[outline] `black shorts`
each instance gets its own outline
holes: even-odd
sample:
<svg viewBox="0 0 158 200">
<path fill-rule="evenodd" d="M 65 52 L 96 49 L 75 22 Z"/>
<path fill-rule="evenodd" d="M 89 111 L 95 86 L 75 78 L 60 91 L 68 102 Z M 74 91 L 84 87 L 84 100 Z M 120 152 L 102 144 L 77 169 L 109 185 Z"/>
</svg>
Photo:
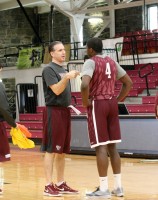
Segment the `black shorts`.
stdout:
<svg viewBox="0 0 158 200">
<path fill-rule="evenodd" d="M 68 108 L 62 107 L 46 106 L 43 112 L 43 136 L 41 150 L 44 151 L 51 153 L 69 153 L 70 151 L 71 130 L 71 120 L 70 109 Z"/>
</svg>

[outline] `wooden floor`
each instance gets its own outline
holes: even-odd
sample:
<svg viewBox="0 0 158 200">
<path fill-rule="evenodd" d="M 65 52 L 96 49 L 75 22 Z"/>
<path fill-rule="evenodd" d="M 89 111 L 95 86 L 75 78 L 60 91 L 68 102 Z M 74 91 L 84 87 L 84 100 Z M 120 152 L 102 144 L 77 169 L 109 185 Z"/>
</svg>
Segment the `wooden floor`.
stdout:
<svg viewBox="0 0 158 200">
<path fill-rule="evenodd" d="M 101 200 L 105 198 L 97 197 L 86 197 L 85 195 L 86 191 L 94 190 L 97 185 L 98 187 L 98 177 L 95 159 L 95 156 L 72 155 L 66 156 L 66 165 L 65 178 L 69 185 L 79 190 L 81 192 L 77 195 L 65 195 L 62 197 L 49 197 L 43 196 L 43 193 L 45 181 L 43 167 L 43 154 L 39 150 L 39 146 L 31 150 L 21 150 L 15 147 L 11 147 L 12 161 L 1 164 L 0 167 L 4 169 L 4 194 L 0 195 L 0 199 L 9 200 L 45 200 L 49 199 L 58 200 L 82 200 L 97 199 Z M 112 200 L 158 200 L 158 164 L 157 160 L 134 159 L 128 158 L 122 158 L 122 180 L 124 188 L 125 193 L 125 197 L 120 198 L 118 197 L 111 197 Z M 109 166 L 109 190 L 113 189 L 113 177 L 112 172 Z"/>
</svg>

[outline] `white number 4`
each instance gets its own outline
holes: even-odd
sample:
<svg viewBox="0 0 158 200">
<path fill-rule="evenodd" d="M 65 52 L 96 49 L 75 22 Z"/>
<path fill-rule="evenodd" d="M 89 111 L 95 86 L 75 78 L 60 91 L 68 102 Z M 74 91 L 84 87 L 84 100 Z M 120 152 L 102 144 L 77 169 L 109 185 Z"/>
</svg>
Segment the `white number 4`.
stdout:
<svg viewBox="0 0 158 200">
<path fill-rule="evenodd" d="M 111 73 L 110 64 L 108 63 L 106 63 L 106 67 L 105 74 L 108 75 L 108 78 L 111 78 Z"/>
</svg>

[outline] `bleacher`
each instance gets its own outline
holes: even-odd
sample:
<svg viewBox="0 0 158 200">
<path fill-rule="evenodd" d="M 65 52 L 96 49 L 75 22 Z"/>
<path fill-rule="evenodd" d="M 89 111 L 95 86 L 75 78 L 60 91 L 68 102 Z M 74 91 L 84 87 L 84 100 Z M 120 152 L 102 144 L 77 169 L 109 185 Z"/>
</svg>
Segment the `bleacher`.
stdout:
<svg viewBox="0 0 158 200">
<path fill-rule="evenodd" d="M 130 55 L 134 52 L 139 54 L 150 53 L 154 53 L 158 52 L 158 29 L 153 29 L 155 30 L 142 30 L 130 32 L 126 32 L 120 33 L 115 34 L 115 38 L 119 37 L 123 37 L 124 38 L 123 43 L 122 55 Z"/>
</svg>

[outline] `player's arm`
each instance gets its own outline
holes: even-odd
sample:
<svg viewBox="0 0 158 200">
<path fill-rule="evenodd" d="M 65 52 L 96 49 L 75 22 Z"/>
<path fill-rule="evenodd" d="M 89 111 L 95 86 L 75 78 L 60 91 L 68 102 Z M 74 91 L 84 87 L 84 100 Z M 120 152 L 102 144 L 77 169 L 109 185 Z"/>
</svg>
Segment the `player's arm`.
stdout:
<svg viewBox="0 0 158 200">
<path fill-rule="evenodd" d="M 15 127 L 16 127 L 16 124 L 14 119 L 13 118 L 10 110 L 8 101 L 5 90 L 4 86 L 1 82 L 0 87 L 0 115 L 2 116 L 2 120 L 3 118 L 10 126 Z"/>
<path fill-rule="evenodd" d="M 117 95 L 117 99 L 120 103 L 120 101 L 124 100 L 124 99 L 128 94 L 131 89 L 132 85 L 132 81 L 128 75 L 129 74 L 125 74 L 124 76 L 119 79 L 122 83 L 122 87 L 118 96 Z"/>
<path fill-rule="evenodd" d="M 87 60 L 86 60 L 83 66 L 82 77 L 81 88 L 82 104 L 85 107 L 87 107 L 91 105 L 91 100 L 89 98 L 89 84 L 91 80 L 91 78 L 93 75 L 93 74 L 95 67 L 95 62 L 93 60 L 89 59 Z"/>
<path fill-rule="evenodd" d="M 90 76 L 86 75 L 85 74 L 82 78 L 81 89 L 82 103 L 84 107 L 86 107 L 90 105 L 91 104 L 89 98 L 89 85 L 91 78 Z"/>
<path fill-rule="evenodd" d="M 124 100 L 124 99 L 128 94 L 132 87 L 133 83 L 131 79 L 124 69 L 116 62 L 117 74 L 117 78 L 116 76 L 117 80 L 118 80 L 122 82 L 122 86 L 119 94 L 117 98 L 117 99 L 119 102 Z"/>
<path fill-rule="evenodd" d="M 11 116 L 9 111 L 5 110 L 1 107 L 0 108 L 0 113 L 3 117 L 6 122 L 12 127 L 16 128 L 17 125 L 16 125 L 15 121 Z"/>
</svg>

